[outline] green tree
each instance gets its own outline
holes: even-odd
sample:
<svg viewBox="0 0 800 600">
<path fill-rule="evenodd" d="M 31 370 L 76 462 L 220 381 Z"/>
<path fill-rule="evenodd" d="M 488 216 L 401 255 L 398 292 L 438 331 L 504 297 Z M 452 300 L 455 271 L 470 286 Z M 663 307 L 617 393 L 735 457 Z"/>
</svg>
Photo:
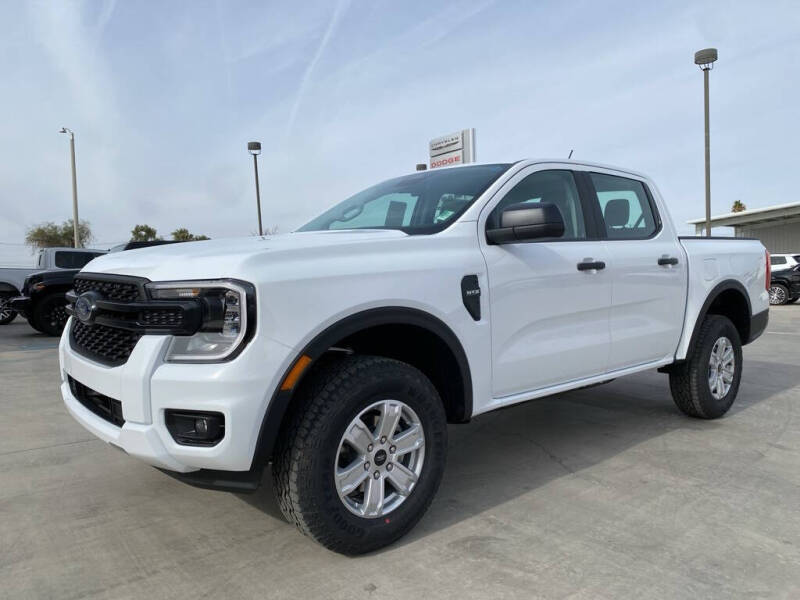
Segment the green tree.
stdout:
<svg viewBox="0 0 800 600">
<path fill-rule="evenodd" d="M 739 200 L 736 200 L 733 204 L 731 210 L 731 212 L 736 213 L 741 212 L 746 210 L 746 205 Z"/>
<path fill-rule="evenodd" d="M 210 238 L 204 235 L 196 235 L 191 233 L 185 228 L 178 228 L 172 232 L 172 239 L 176 241 L 192 241 L 209 240 Z"/>
<path fill-rule="evenodd" d="M 131 241 L 141 242 L 159 240 L 156 229 L 146 224 L 137 224 L 131 231 Z"/>
<path fill-rule="evenodd" d="M 27 231 L 25 240 L 28 245 L 35 249 L 39 248 L 54 247 L 72 247 L 74 243 L 73 220 L 69 218 L 60 225 L 53 222 L 46 222 L 31 226 Z M 79 246 L 84 247 L 93 240 L 93 236 L 91 231 L 89 222 L 81 220 L 78 227 Z"/>
</svg>

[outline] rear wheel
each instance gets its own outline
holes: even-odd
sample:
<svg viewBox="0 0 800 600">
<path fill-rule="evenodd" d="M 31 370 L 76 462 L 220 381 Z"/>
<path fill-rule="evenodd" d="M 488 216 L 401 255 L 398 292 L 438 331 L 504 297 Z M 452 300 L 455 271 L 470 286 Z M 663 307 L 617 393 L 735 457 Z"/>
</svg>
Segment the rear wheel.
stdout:
<svg viewBox="0 0 800 600">
<path fill-rule="evenodd" d="M 351 356 L 333 362 L 317 370 L 298 392 L 296 407 L 282 433 L 273 458 L 273 479 L 280 506 L 285 516 L 305 534 L 333 551 L 353 555 L 376 550 L 393 542 L 413 528 L 428 507 L 439 485 L 444 468 L 447 442 L 447 425 L 442 403 L 435 388 L 421 372 L 407 364 L 383 357 Z"/>
<path fill-rule="evenodd" d="M 0 295 L 0 325 L 5 325 L 10 323 L 17 317 L 17 313 L 8 306 L 8 302 L 10 301 L 11 297 L 10 295 Z"/>
<path fill-rule="evenodd" d="M 670 372 L 670 386 L 673 398 L 679 409 L 687 415 L 698 418 L 711 419 L 721 417 L 729 410 L 737 395 L 741 376 L 742 362 L 742 347 L 738 332 L 733 324 L 728 318 L 718 315 L 708 315 L 700 326 L 700 330 L 691 356 L 687 357 L 686 363 Z"/>
<path fill-rule="evenodd" d="M 65 326 L 68 319 L 68 315 L 66 311 L 67 302 L 64 293 L 52 293 L 41 299 L 32 310 L 32 319 L 34 328 L 50 336 L 60 336 Z"/>
<path fill-rule="evenodd" d="M 787 303 L 789 296 L 788 289 L 784 285 L 780 284 L 771 284 L 769 291 L 769 301 L 770 305 L 781 305 Z"/>
</svg>

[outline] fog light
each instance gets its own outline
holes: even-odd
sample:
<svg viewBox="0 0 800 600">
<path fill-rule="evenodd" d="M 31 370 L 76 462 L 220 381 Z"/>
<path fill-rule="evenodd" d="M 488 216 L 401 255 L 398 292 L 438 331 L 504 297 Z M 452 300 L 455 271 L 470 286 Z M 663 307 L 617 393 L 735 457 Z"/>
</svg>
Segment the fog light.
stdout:
<svg viewBox="0 0 800 600">
<path fill-rule="evenodd" d="M 165 418 L 167 428 L 176 443 L 183 445 L 206 446 L 212 446 L 218 443 L 224 437 L 225 431 L 224 415 L 216 412 L 182 411 L 170 409 L 166 411 Z"/>
</svg>

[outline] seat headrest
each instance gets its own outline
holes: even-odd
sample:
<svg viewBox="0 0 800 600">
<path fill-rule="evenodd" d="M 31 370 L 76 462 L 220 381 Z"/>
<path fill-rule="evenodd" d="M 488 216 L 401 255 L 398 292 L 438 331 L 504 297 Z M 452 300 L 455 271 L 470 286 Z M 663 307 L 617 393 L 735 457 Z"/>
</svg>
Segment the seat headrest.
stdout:
<svg viewBox="0 0 800 600">
<path fill-rule="evenodd" d="M 628 224 L 630 212 L 630 204 L 628 200 L 624 199 L 613 199 L 608 201 L 604 209 L 604 218 L 607 227 L 622 227 Z"/>
</svg>

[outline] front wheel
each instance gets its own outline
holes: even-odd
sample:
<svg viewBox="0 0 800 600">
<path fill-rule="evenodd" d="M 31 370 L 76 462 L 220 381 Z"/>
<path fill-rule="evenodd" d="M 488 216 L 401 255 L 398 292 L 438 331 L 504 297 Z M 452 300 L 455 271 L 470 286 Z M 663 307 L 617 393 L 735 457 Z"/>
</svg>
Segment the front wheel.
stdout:
<svg viewBox="0 0 800 600">
<path fill-rule="evenodd" d="M 673 399 L 679 409 L 687 415 L 697 418 L 712 419 L 721 417 L 729 410 L 737 395 L 740 382 L 742 366 L 742 347 L 738 331 L 728 318 L 718 315 L 708 315 L 701 324 L 697 339 L 691 354 L 684 365 L 670 372 L 670 387 Z"/>
<path fill-rule="evenodd" d="M 17 315 L 16 311 L 12 310 L 8 304 L 12 296 L 0 295 L 0 325 L 5 325 L 11 323 L 15 319 Z"/>
<path fill-rule="evenodd" d="M 788 290 L 783 284 L 772 284 L 769 289 L 769 301 L 770 305 L 782 305 L 788 302 L 789 296 Z"/>
<path fill-rule="evenodd" d="M 66 311 L 67 302 L 64 293 L 55 292 L 40 299 L 32 310 L 32 321 L 34 328 L 48 335 L 56 337 L 61 335 L 69 316 Z"/>
<path fill-rule="evenodd" d="M 333 551 L 351 555 L 366 553 L 390 544 L 412 529 L 427 509 L 439 485 L 444 469 L 447 445 L 447 424 L 442 402 L 431 382 L 413 366 L 391 359 L 368 356 L 348 356 L 318 368 L 298 392 L 295 408 L 279 439 L 273 459 L 273 481 L 282 512 L 302 532 Z"/>
</svg>

